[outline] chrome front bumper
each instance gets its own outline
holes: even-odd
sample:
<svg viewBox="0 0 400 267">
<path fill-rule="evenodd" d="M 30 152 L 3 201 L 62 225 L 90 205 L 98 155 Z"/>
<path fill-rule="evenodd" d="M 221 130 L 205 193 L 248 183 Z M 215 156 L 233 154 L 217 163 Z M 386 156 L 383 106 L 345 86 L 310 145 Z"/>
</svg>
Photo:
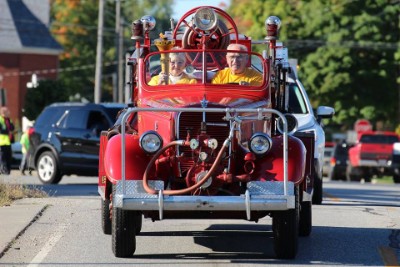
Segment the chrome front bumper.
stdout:
<svg viewBox="0 0 400 267">
<path fill-rule="evenodd" d="M 294 183 L 288 182 L 288 188 L 286 196 L 284 193 L 284 182 L 251 182 L 247 183 L 247 189 L 245 195 L 235 196 L 175 196 L 163 195 L 162 190 L 165 187 L 163 181 L 149 181 L 149 185 L 153 188 L 160 191 L 158 195 L 149 194 L 143 189 L 142 179 L 135 181 L 119 181 L 116 185 L 116 191 L 113 195 L 113 206 L 119 208 L 126 210 L 155 211 L 159 211 L 160 219 L 163 219 L 163 211 L 245 211 L 248 220 L 250 220 L 251 211 L 273 211 L 295 209 Z"/>
</svg>

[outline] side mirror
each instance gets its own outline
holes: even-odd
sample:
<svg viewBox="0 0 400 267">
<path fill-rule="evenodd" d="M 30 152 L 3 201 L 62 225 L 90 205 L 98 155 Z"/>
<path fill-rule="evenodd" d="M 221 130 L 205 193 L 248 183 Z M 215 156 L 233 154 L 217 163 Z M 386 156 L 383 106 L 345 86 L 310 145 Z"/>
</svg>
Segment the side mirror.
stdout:
<svg viewBox="0 0 400 267">
<path fill-rule="evenodd" d="M 326 106 L 319 106 L 317 109 L 317 115 L 316 113 L 317 118 L 322 119 L 332 118 L 335 113 L 335 112 L 334 108 Z"/>
</svg>

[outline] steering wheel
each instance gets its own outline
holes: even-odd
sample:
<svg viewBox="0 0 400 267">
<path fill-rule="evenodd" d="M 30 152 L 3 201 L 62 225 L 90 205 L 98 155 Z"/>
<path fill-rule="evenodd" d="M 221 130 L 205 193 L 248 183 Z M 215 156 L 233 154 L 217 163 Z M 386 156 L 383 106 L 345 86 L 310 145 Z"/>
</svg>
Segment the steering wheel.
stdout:
<svg viewBox="0 0 400 267">
<path fill-rule="evenodd" d="M 184 25 L 187 27 L 183 35 L 182 40 L 182 48 L 187 49 L 202 49 L 204 45 L 205 49 L 226 49 L 230 42 L 230 35 L 234 34 L 237 41 L 239 39 L 237 26 L 230 16 L 226 12 L 221 9 L 215 7 L 207 6 L 203 6 L 201 7 L 197 7 L 191 10 L 184 14 L 177 24 L 174 30 L 173 34 L 173 38 L 176 39 L 178 32 L 179 28 Z M 230 28 L 220 19 L 218 19 L 217 27 L 211 32 L 202 30 L 194 25 L 192 21 L 189 21 L 189 17 L 196 12 L 199 8 L 208 8 L 212 9 L 229 23 Z"/>
</svg>

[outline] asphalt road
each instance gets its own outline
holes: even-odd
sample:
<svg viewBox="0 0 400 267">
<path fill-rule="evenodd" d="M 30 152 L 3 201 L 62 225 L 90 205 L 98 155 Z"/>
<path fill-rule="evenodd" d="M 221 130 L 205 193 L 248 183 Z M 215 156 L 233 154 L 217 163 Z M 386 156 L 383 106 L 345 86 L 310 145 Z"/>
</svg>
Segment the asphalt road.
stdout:
<svg viewBox="0 0 400 267">
<path fill-rule="evenodd" d="M 271 225 L 271 219 L 265 218 L 257 223 L 231 220 L 169 220 L 153 222 L 145 218 L 141 234 L 137 238 L 137 250 L 132 258 L 125 259 L 115 258 L 111 250 L 111 236 L 103 235 L 100 225 L 100 200 L 97 194 L 96 177 L 65 177 L 59 185 L 43 186 L 43 189 L 51 193 L 51 198 L 33 200 L 43 203 L 47 207 L 43 213 L 15 242 L 0 260 L 0 266 L 192 266 L 311 266 L 349 265 L 356 266 L 398 266 L 400 257 L 400 185 L 392 185 L 366 184 L 326 181 L 324 185 L 324 198 L 323 205 L 313 206 L 313 229 L 310 237 L 299 238 L 299 250 L 297 258 L 291 261 L 278 260 L 274 258 Z M 21 177 L 17 174 L 7 178 L 7 182 L 14 182 L 40 186 L 36 177 Z"/>
</svg>

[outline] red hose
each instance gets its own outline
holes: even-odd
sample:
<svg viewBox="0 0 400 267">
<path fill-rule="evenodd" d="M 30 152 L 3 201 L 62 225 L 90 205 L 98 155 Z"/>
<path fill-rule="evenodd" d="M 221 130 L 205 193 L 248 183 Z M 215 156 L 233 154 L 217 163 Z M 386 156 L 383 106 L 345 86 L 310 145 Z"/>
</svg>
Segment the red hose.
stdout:
<svg viewBox="0 0 400 267">
<path fill-rule="evenodd" d="M 178 195 L 187 194 L 196 189 L 197 189 L 206 182 L 213 173 L 219 164 L 222 159 L 223 153 L 228 146 L 228 142 L 224 142 L 224 143 L 219 152 L 214 163 L 207 174 L 197 183 L 190 187 L 184 189 L 176 190 L 164 190 L 162 194 L 169 195 Z M 178 145 L 182 145 L 182 144 L 181 141 L 173 141 L 164 147 L 159 151 L 155 154 L 147 166 L 143 176 L 143 186 L 147 193 L 152 194 L 158 194 L 158 191 L 153 189 L 154 188 L 149 187 L 148 182 L 148 174 L 151 170 L 152 166 L 161 154 L 165 151 L 172 146 Z M 186 142 L 183 145 L 187 145 Z"/>
</svg>

